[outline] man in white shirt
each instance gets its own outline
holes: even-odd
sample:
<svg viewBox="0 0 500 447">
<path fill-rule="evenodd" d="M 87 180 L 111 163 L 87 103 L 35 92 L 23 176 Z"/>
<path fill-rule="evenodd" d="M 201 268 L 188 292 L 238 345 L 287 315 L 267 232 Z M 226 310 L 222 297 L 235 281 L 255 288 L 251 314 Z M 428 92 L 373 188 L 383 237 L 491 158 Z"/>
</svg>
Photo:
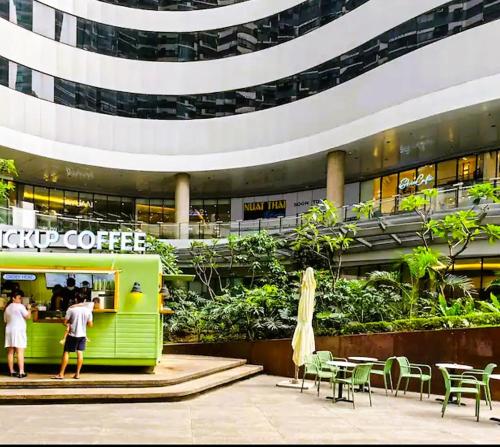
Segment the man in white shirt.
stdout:
<svg viewBox="0 0 500 447">
<path fill-rule="evenodd" d="M 78 303 L 69 307 L 65 316 L 64 324 L 68 329 L 68 334 L 64 346 L 64 350 L 59 374 L 53 377 L 53 379 L 63 379 L 69 359 L 69 352 L 76 352 L 77 356 L 77 364 L 76 373 L 72 378 L 79 379 L 81 368 L 83 364 L 83 351 L 85 350 L 87 337 L 86 332 L 87 326 L 92 327 L 93 323 L 92 311 L 93 303 L 84 303 L 85 296 L 81 295 L 77 295 Z"/>
</svg>

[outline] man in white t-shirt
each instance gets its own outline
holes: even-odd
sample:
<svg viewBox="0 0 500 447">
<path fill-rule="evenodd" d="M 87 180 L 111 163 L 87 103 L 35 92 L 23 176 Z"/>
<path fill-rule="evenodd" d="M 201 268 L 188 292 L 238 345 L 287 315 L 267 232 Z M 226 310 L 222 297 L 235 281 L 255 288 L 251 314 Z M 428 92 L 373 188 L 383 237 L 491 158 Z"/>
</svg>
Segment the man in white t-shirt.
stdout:
<svg viewBox="0 0 500 447">
<path fill-rule="evenodd" d="M 78 303 L 69 307 L 66 313 L 64 323 L 69 329 L 64 346 L 64 350 L 59 374 L 53 377 L 53 379 L 63 379 L 69 359 L 69 352 L 76 352 L 77 356 L 77 364 L 76 373 L 72 378 L 79 379 L 81 368 L 83 364 L 83 351 L 85 350 L 87 337 L 86 330 L 87 326 L 92 327 L 93 323 L 92 308 L 94 303 L 84 303 L 85 296 L 81 295 L 77 295 Z"/>
</svg>

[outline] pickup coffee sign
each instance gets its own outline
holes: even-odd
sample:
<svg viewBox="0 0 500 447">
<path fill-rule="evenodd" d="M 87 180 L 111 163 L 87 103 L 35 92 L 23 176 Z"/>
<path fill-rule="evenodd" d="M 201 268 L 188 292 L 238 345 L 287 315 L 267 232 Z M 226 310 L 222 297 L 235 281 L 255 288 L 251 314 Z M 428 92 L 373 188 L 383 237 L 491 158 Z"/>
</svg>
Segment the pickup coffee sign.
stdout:
<svg viewBox="0 0 500 447">
<path fill-rule="evenodd" d="M 277 201 L 258 202 L 244 203 L 244 219 L 247 220 L 263 218 L 280 217 L 285 216 L 286 212 L 286 200 L 275 200 Z"/>
<path fill-rule="evenodd" d="M 86 230 L 79 232 L 75 230 L 71 230 L 61 234 L 54 230 L 34 230 L 2 229 L 0 232 L 0 245 L 2 249 L 36 249 L 59 248 L 65 248 L 70 250 L 111 249 L 119 251 L 138 252 L 145 252 L 146 234 L 141 232 L 96 231 L 96 233 Z"/>
</svg>

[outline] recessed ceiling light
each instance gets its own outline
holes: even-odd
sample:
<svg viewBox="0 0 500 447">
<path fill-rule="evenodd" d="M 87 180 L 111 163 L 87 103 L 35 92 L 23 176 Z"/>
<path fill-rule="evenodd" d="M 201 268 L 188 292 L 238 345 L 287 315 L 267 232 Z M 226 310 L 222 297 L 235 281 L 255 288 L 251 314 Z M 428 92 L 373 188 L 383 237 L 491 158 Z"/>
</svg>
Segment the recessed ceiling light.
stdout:
<svg viewBox="0 0 500 447">
<path fill-rule="evenodd" d="M 491 127 L 494 128 L 497 126 L 494 124 L 492 124 Z"/>
<path fill-rule="evenodd" d="M 390 140 L 386 141 L 386 144 L 389 144 L 390 142 Z"/>
</svg>

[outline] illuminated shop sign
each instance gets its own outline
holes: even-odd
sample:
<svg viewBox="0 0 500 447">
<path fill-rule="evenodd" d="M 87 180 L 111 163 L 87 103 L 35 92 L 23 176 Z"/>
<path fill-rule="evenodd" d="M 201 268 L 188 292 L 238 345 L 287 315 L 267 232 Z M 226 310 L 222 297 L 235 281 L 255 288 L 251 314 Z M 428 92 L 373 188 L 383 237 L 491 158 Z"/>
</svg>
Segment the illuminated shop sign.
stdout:
<svg viewBox="0 0 500 447">
<path fill-rule="evenodd" d="M 312 206 L 317 205 L 321 203 L 321 200 L 319 199 L 313 199 L 312 201 L 306 200 L 302 201 L 294 202 L 294 207 L 300 207 L 314 205 Z"/>
<path fill-rule="evenodd" d="M 415 179 L 411 180 L 408 178 L 402 178 L 399 184 L 399 189 L 403 191 L 404 190 L 410 187 L 417 186 L 425 185 L 429 184 L 433 182 L 434 178 L 433 176 L 429 174 L 426 176 L 423 174 L 419 174 Z"/>
<path fill-rule="evenodd" d="M 71 230 L 61 234 L 54 230 L 45 231 L 35 230 L 21 230 L 10 229 L 6 230 L 0 230 L 0 247 L 10 249 L 46 249 L 52 247 L 62 247 L 72 250 L 109 249 L 132 252 L 145 252 L 146 233 L 136 232 L 97 231 L 97 233 L 87 230 L 79 232 L 75 230 Z"/>
<path fill-rule="evenodd" d="M 244 220 L 252 219 L 267 218 L 285 216 L 286 210 L 286 200 L 275 200 L 277 201 L 260 202 L 244 203 Z"/>
</svg>

